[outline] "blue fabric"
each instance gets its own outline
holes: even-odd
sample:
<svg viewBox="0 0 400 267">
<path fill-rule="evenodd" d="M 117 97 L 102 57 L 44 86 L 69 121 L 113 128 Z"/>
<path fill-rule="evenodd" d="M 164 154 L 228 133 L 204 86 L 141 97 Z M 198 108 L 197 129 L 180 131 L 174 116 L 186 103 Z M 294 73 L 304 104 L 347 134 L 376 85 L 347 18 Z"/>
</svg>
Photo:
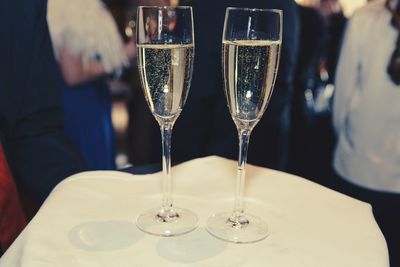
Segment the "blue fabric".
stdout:
<svg viewBox="0 0 400 267">
<path fill-rule="evenodd" d="M 116 168 L 115 163 L 115 155 L 114 132 L 111 117 L 111 97 L 108 86 L 104 78 L 96 81 L 73 87 L 70 87 L 63 82 L 64 104 L 64 109 L 65 131 L 73 143 L 79 150 L 86 161 L 90 170 L 111 170 Z"/>
</svg>

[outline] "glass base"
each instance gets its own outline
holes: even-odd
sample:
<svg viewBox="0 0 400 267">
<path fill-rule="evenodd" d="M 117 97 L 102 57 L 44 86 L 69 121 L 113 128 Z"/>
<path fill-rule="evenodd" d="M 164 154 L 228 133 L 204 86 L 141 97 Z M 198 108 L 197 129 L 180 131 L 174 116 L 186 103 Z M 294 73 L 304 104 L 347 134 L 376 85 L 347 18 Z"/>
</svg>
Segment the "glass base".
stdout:
<svg viewBox="0 0 400 267">
<path fill-rule="evenodd" d="M 266 223 L 261 219 L 257 217 L 248 214 L 244 214 L 240 216 L 233 216 L 232 213 L 220 213 L 212 215 L 208 220 L 206 229 L 209 233 L 215 237 L 222 240 L 235 243 L 251 243 L 263 240 L 268 236 L 268 227 Z"/>
<path fill-rule="evenodd" d="M 142 214 L 137 218 L 136 223 L 139 229 L 146 233 L 158 236 L 170 237 L 171 236 L 183 235 L 196 229 L 198 225 L 198 217 L 194 213 L 190 211 L 185 209 L 174 208 L 172 209 L 153 209 L 146 212 Z"/>
</svg>

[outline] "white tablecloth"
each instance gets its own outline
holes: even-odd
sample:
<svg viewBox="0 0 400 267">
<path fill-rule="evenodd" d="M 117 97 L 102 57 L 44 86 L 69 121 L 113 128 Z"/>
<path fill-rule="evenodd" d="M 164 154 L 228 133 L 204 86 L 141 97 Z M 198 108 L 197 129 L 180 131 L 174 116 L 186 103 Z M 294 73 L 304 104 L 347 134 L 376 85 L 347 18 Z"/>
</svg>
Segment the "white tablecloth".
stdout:
<svg viewBox="0 0 400 267">
<path fill-rule="evenodd" d="M 235 181 L 235 162 L 217 157 L 207 157 L 182 164 L 173 168 L 175 206 L 190 208 L 200 216 L 200 227 L 195 231 L 183 236 L 163 238 L 144 234 L 136 228 L 134 220 L 141 211 L 158 206 L 161 202 L 161 174 L 143 175 L 134 175 L 118 172 L 87 172 L 70 177 L 57 186 L 33 220 L 0 260 L 0 267 L 147 267 L 164 266 L 226 267 L 247 266 L 300 267 L 304 266 L 327 267 L 374 267 L 389 266 L 386 243 L 373 217 L 370 205 L 350 198 L 298 177 L 284 173 L 252 166 L 247 167 L 245 207 L 248 212 L 261 216 L 269 223 L 270 236 L 261 242 L 243 245 L 226 243 L 210 236 L 204 228 L 206 219 L 213 213 L 232 210 Z"/>
</svg>

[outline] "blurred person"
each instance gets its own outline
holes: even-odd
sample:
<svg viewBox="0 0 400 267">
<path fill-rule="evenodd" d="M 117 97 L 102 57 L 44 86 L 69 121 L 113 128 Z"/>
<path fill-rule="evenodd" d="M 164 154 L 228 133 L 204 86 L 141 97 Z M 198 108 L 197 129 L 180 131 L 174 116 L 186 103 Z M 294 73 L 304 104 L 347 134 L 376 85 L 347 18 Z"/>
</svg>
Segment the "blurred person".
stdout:
<svg viewBox="0 0 400 267">
<path fill-rule="evenodd" d="M 151 113 L 144 96 L 137 67 L 137 65 L 125 74 L 123 78 L 127 80 L 131 87 L 131 94 L 127 106 L 129 115 L 129 119 L 127 133 L 127 149 L 129 162 L 136 166 L 153 164 L 161 170 L 161 143 L 159 126 Z M 145 5 L 150 6 L 166 6 L 170 5 L 170 0 L 136 0 L 135 6 Z M 176 142 L 172 146 L 172 160 L 174 160 L 175 153 L 174 153 Z"/>
<path fill-rule="evenodd" d="M 338 139 L 333 164 L 336 173 L 333 180 L 333 187 L 337 190 L 372 204 L 374 215 L 387 241 L 390 256 L 391 266 L 400 266 L 400 219 L 399 215 L 400 203 L 400 113 L 399 105 L 400 97 L 400 2 L 392 1 L 377 0 L 369 3 L 354 14 L 349 23 L 339 61 L 336 79 L 336 91 L 334 99 L 333 120 Z"/>
<path fill-rule="evenodd" d="M 227 0 L 221 1 L 201 0 L 193 1 L 196 39 L 194 69 L 192 82 L 187 102 L 178 121 L 175 126 L 173 136 L 173 153 L 172 158 L 178 161 L 182 161 L 213 154 L 234 159 L 237 159 L 238 151 L 238 142 L 237 131 L 228 109 L 224 93 L 221 61 L 222 35 L 225 11 L 227 7 L 274 8 L 283 10 L 283 38 L 279 72 L 272 97 L 268 107 L 263 117 L 253 131 L 249 148 L 249 163 L 284 170 L 287 164 L 288 135 L 290 124 L 289 110 L 292 95 L 293 77 L 294 68 L 297 56 L 297 10 L 293 0 L 260 1 Z"/>
<path fill-rule="evenodd" d="M 56 184 L 67 177 L 86 168 L 81 157 L 68 140 L 63 130 L 63 112 L 59 85 L 60 75 L 52 51 L 51 43 L 46 20 L 46 0 L 1 0 L 0 5 L 0 144 L 0 250 L 5 250 L 25 225 L 25 219 L 20 208 L 19 197 L 14 182 L 14 178 L 19 191 L 26 203 L 37 206 L 41 204 Z"/>
<path fill-rule="evenodd" d="M 328 37 L 328 28 L 325 19 L 321 13 L 317 8 L 308 6 L 298 5 L 300 26 L 299 43 L 299 52 L 295 74 L 294 83 L 294 91 L 292 103 L 291 117 L 292 123 L 290 138 L 289 172 L 321 183 L 315 174 L 316 163 L 315 156 L 320 156 L 315 149 L 314 143 L 316 138 L 315 133 L 314 121 L 308 109 L 306 96 L 307 90 L 313 89 L 318 86 L 319 81 L 318 72 L 321 61 L 324 57 L 326 44 Z M 328 160 L 327 162 L 328 166 L 332 162 Z"/>
<path fill-rule="evenodd" d="M 107 80 L 106 74 L 112 73 L 128 65 L 130 60 L 136 55 L 134 41 L 123 42 L 115 22 L 112 16 L 100 0 L 72 0 L 68 1 L 58 0 L 48 0 L 48 21 L 55 54 L 60 67 L 63 78 L 62 86 L 64 97 L 64 108 L 65 130 L 70 139 L 79 149 L 91 170 L 102 169 L 115 169 L 116 148 L 113 127 L 111 117 L 111 95 Z"/>
<path fill-rule="evenodd" d="M 293 73 L 297 55 L 297 10 L 295 4 L 292 0 L 261 1 L 225 0 L 221 1 L 199 0 L 182 1 L 178 3 L 193 6 L 195 35 L 195 57 L 192 81 L 187 101 L 178 120 L 174 126 L 172 137 L 172 160 L 177 163 L 200 157 L 211 155 L 216 155 L 237 159 L 238 144 L 237 131 L 230 115 L 224 93 L 221 60 L 223 22 L 226 8 L 230 6 L 239 7 L 272 8 L 282 9 L 284 13 L 283 43 L 280 68 L 271 102 L 265 114 L 253 132 L 249 155 L 249 163 L 280 169 L 286 169 L 287 158 L 288 130 L 290 123 L 289 113 L 293 82 Z M 130 147 L 132 164 L 141 165 L 159 163 L 161 158 L 160 139 L 158 126 L 145 103 L 143 95 L 140 89 L 133 92 L 133 102 L 130 106 L 132 116 L 130 122 L 132 131 L 129 135 L 131 142 Z M 169 4 L 169 1 L 151 1 L 159 5 Z M 147 0 L 143 0 L 138 4 L 149 4 Z"/>
<path fill-rule="evenodd" d="M 330 175 L 332 171 L 331 165 L 335 141 L 331 120 L 331 105 L 334 88 L 334 80 L 339 53 L 342 41 L 342 37 L 347 20 L 344 16 L 339 1 L 335 0 L 319 0 L 311 7 L 300 7 L 302 33 L 300 37 L 301 46 L 296 75 L 296 86 L 292 114 L 293 126 L 291 134 L 290 165 L 290 172 L 307 178 L 324 185 L 328 185 Z"/>
<path fill-rule="evenodd" d="M 341 6 L 338 0 L 320 0 L 319 9 L 326 22 L 328 33 L 326 44 L 325 56 L 324 57 L 320 67 L 327 71 L 329 82 L 334 83 L 334 79 L 336 74 L 336 68 L 339 56 L 342 40 L 343 34 L 346 26 L 347 20 L 344 14 Z"/>
</svg>

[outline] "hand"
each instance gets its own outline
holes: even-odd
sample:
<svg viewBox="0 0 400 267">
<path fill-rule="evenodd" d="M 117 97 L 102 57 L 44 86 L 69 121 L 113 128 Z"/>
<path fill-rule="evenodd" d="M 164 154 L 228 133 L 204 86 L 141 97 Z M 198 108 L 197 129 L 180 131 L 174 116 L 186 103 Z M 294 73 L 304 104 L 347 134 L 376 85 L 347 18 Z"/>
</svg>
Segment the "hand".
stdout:
<svg viewBox="0 0 400 267">
<path fill-rule="evenodd" d="M 130 40 L 130 41 L 124 44 L 124 50 L 126 54 L 127 58 L 128 56 L 129 61 L 131 61 L 136 58 L 137 55 L 136 44 L 133 40 Z"/>
<path fill-rule="evenodd" d="M 61 49 L 59 52 L 59 62 L 63 77 L 68 86 L 75 86 L 82 83 L 92 80 L 104 74 L 105 74 L 104 66 L 101 63 L 97 62 L 84 63 L 80 55 L 71 55 L 66 49 Z"/>
</svg>

